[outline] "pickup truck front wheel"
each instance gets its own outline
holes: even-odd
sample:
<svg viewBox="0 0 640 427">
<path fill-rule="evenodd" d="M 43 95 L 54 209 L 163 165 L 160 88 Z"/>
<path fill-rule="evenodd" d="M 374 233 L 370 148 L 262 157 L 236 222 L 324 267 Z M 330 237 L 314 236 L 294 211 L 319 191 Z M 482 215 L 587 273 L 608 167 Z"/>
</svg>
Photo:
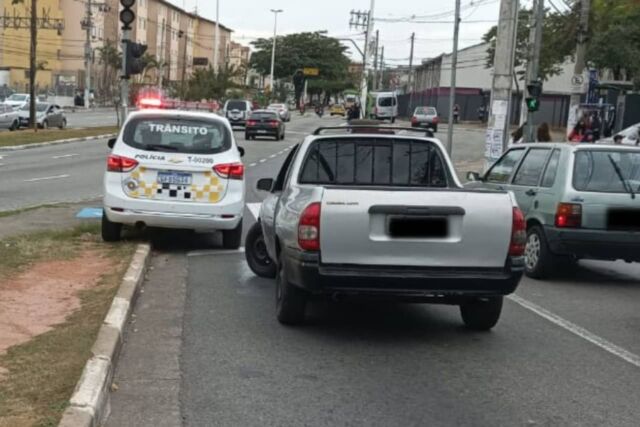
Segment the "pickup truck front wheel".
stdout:
<svg viewBox="0 0 640 427">
<path fill-rule="evenodd" d="M 267 278 L 275 278 L 277 273 L 276 269 L 276 265 L 269 256 L 266 246 L 260 222 L 256 222 L 250 229 L 247 234 L 245 241 L 245 257 L 250 268 L 257 276 Z"/>
<path fill-rule="evenodd" d="M 301 324 L 304 320 L 307 297 L 304 291 L 291 284 L 288 280 L 284 264 L 284 260 L 280 259 L 278 263 L 278 269 L 276 277 L 276 312 L 278 321 L 282 324 L 292 326 Z"/>
<path fill-rule="evenodd" d="M 460 311 L 464 324 L 470 329 L 482 331 L 487 331 L 494 327 L 497 323 L 500 317 L 503 304 L 503 296 L 496 297 L 478 298 L 466 302 L 460 305 Z"/>
</svg>

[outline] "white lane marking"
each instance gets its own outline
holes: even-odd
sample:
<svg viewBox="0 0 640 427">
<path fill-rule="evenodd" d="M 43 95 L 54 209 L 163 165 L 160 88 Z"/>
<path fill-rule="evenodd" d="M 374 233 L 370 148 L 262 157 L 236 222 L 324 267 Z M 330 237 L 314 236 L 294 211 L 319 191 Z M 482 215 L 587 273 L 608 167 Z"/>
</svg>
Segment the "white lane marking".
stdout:
<svg viewBox="0 0 640 427">
<path fill-rule="evenodd" d="M 0 167 L 5 165 L 6 164 L 0 163 Z"/>
<path fill-rule="evenodd" d="M 76 153 L 70 153 L 72 154 L 68 154 L 55 156 L 51 157 L 54 159 L 58 159 L 74 157 L 80 155 Z"/>
<path fill-rule="evenodd" d="M 245 249 L 244 247 L 240 247 L 239 249 L 235 250 L 218 250 L 214 249 L 208 250 L 192 251 L 187 253 L 187 257 L 204 256 L 216 255 L 233 254 L 244 253 Z"/>
<path fill-rule="evenodd" d="M 266 162 L 267 159 L 260 159 L 259 162 L 262 163 Z"/>
<path fill-rule="evenodd" d="M 628 362 L 635 366 L 640 368 L 640 356 L 630 352 L 579 326 L 551 312 L 536 304 L 516 295 L 511 295 L 507 297 L 516 303 L 579 337 Z"/>
<path fill-rule="evenodd" d="M 24 180 L 24 182 L 35 182 L 49 180 L 62 179 L 70 177 L 70 175 L 66 174 L 64 175 L 51 176 L 47 177 L 33 178 L 32 179 Z"/>
<path fill-rule="evenodd" d="M 274 158 L 278 156 L 275 154 L 273 154 L 268 157 L 270 158 Z"/>
<path fill-rule="evenodd" d="M 255 165 L 258 163 L 252 163 L 248 166 L 251 167 L 257 166 Z"/>
<path fill-rule="evenodd" d="M 282 151 L 286 152 L 290 150 L 291 149 L 287 147 L 288 148 L 286 148 Z"/>
<path fill-rule="evenodd" d="M 256 220 L 258 219 L 261 206 L 261 203 L 246 203 L 247 208 L 251 213 Z"/>
<path fill-rule="evenodd" d="M 307 132 L 292 131 L 288 131 L 286 132 L 290 134 L 302 135 L 306 135 L 309 133 Z"/>
</svg>

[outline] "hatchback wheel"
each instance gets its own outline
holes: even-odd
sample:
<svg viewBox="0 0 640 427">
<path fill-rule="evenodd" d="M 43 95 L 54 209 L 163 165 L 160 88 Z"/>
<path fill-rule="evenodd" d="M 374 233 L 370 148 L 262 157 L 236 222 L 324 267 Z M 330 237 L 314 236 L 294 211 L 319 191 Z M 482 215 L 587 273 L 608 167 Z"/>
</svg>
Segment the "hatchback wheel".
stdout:
<svg viewBox="0 0 640 427">
<path fill-rule="evenodd" d="M 276 265 L 269 256 L 267 250 L 262 230 L 261 224 L 257 222 L 250 228 L 245 240 L 245 257 L 250 268 L 257 276 L 267 278 L 275 278 L 277 271 Z"/>
<path fill-rule="evenodd" d="M 496 325 L 500 317 L 503 303 L 503 296 L 497 296 L 498 297 L 475 298 L 460 305 L 461 316 L 465 325 L 470 329 L 482 331 L 488 331 Z"/>
<path fill-rule="evenodd" d="M 66 119 L 63 119 L 60 124 L 58 128 L 62 130 L 66 128 L 67 124 L 67 123 Z"/>
<path fill-rule="evenodd" d="M 14 121 L 10 127 L 9 129 L 10 131 L 14 131 L 18 129 L 19 128 L 19 124 L 18 121 Z"/>
<path fill-rule="evenodd" d="M 525 252 L 525 272 L 527 276 L 538 279 L 543 279 L 548 277 L 553 267 L 553 254 L 550 252 L 544 232 L 540 226 L 536 225 L 531 227 L 528 231 L 527 236 L 527 240 Z"/>
<path fill-rule="evenodd" d="M 41 126 L 42 129 L 48 129 L 48 121 L 46 120 L 44 120 Z"/>
</svg>

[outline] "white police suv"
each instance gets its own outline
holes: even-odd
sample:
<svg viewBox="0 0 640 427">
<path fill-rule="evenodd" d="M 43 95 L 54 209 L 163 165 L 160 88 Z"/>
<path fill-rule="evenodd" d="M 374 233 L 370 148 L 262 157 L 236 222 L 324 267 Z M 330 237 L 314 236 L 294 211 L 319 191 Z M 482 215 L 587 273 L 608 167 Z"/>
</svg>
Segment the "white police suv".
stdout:
<svg viewBox="0 0 640 427">
<path fill-rule="evenodd" d="M 238 248 L 241 241 L 245 186 L 244 181 L 244 167 L 240 159 L 245 150 L 236 145 L 232 130 L 227 120 L 212 114 L 165 110 L 147 110 L 130 114 L 118 137 L 109 141 L 109 145 L 112 150 L 107 160 L 107 169 L 104 179 L 104 213 L 102 221 L 102 236 L 104 241 L 115 241 L 120 238 L 122 225 L 130 225 L 210 231 L 219 230 L 223 232 L 223 246 L 228 249 Z"/>
</svg>

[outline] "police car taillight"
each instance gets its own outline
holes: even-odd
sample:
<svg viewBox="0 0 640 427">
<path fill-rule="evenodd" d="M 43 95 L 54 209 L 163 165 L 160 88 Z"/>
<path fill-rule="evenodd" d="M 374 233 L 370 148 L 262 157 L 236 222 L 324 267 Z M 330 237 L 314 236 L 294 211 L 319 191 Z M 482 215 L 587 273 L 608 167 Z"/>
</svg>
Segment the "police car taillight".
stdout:
<svg viewBox="0 0 640 427">
<path fill-rule="evenodd" d="M 241 163 L 231 163 L 227 164 L 222 164 L 214 166 L 213 169 L 220 177 L 224 178 L 241 180 L 244 176 L 244 165 Z"/>
<path fill-rule="evenodd" d="M 112 154 L 108 156 L 107 163 L 107 172 L 128 172 L 134 169 L 138 166 L 138 161 L 130 158 L 125 157 Z"/>
<path fill-rule="evenodd" d="M 309 251 L 316 251 L 320 250 L 320 221 L 321 205 L 318 201 L 310 204 L 305 208 L 300 217 L 298 227 L 298 243 L 301 249 Z"/>
</svg>

